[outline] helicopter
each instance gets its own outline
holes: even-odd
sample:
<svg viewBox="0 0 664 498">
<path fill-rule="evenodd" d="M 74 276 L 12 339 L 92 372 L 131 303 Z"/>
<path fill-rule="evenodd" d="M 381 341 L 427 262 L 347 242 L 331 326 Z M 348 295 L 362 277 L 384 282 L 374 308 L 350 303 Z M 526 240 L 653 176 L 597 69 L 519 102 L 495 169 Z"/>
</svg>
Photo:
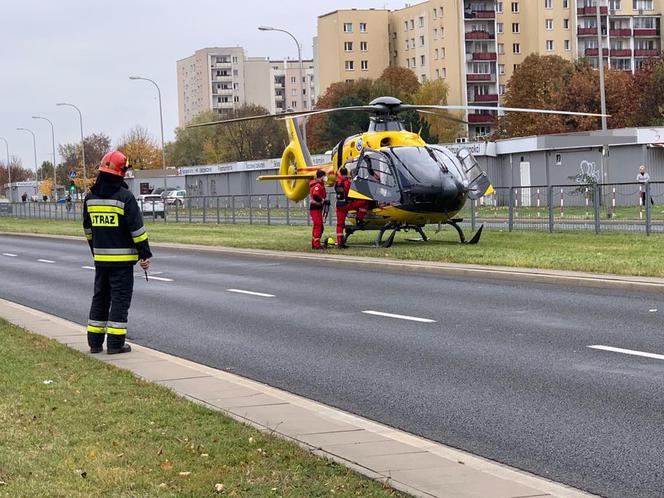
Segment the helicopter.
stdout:
<svg viewBox="0 0 664 498">
<path fill-rule="evenodd" d="M 404 123 L 398 116 L 401 112 L 412 110 L 468 124 L 441 111 L 470 109 L 484 111 L 529 112 L 602 117 L 598 114 L 563 111 L 477 106 L 408 105 L 394 97 L 384 96 L 372 100 L 368 105 L 276 114 L 270 114 L 188 125 L 192 127 L 205 126 L 268 118 L 282 119 L 286 122 L 289 142 L 282 155 L 279 174 L 258 176 L 259 181 L 280 181 L 285 196 L 293 202 L 300 202 L 309 195 L 309 181 L 316 177 L 317 170 L 323 170 L 326 176 L 326 186 L 334 186 L 340 167 L 345 166 L 352 180 L 348 197 L 353 200 L 363 200 L 369 202 L 369 210 L 363 222 L 359 224 L 351 211 L 345 227 L 346 239 L 357 231 L 378 230 L 373 246 L 386 248 L 392 245 L 397 232 L 414 230 L 425 243 L 429 239 L 423 230 L 427 224 L 448 225 L 454 227 L 462 244 L 477 244 L 482 236 L 483 224 L 469 241 L 460 225 L 463 219 L 457 217 L 468 199 L 476 200 L 494 192 L 491 182 L 471 153 L 463 148 L 456 153 L 444 146 L 427 144 L 418 133 L 406 130 Z M 305 139 L 302 119 L 314 115 L 341 111 L 346 112 L 361 111 L 371 113 L 368 131 L 344 138 L 333 148 L 330 163 L 318 165 L 314 164 Z M 391 233 L 384 239 L 385 232 Z"/>
</svg>

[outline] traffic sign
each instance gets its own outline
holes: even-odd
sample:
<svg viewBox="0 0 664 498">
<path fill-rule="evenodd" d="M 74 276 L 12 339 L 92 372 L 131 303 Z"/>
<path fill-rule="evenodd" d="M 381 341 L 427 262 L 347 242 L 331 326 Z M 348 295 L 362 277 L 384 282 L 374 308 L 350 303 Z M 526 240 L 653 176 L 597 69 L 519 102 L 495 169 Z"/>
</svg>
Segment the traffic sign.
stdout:
<svg viewBox="0 0 664 498">
<path fill-rule="evenodd" d="M 70 170 L 69 173 L 69 177 L 71 178 L 75 178 L 77 176 L 76 171 L 72 170 Z"/>
</svg>

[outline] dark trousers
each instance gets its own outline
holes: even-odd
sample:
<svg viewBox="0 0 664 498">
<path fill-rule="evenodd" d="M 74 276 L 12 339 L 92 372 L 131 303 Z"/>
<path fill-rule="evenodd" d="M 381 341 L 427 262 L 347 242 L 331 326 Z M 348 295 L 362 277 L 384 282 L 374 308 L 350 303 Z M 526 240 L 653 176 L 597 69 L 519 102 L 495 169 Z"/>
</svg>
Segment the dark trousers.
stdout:
<svg viewBox="0 0 664 498">
<path fill-rule="evenodd" d="M 105 333 L 109 335 L 109 347 L 122 347 L 127 331 L 128 313 L 132 299 L 134 279 L 133 266 L 119 266 L 117 267 L 97 267 L 95 272 L 94 293 L 89 314 L 88 329 L 88 340 L 90 347 L 103 345 Z"/>
</svg>

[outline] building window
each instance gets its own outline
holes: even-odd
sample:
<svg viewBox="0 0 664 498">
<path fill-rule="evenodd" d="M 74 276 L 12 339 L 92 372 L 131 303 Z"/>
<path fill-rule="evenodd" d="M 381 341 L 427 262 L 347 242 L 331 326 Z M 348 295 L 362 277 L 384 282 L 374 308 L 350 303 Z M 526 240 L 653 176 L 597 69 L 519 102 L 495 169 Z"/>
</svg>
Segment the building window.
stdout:
<svg viewBox="0 0 664 498">
<path fill-rule="evenodd" d="M 545 29 L 549 31 L 552 31 L 553 29 L 553 19 L 546 19 L 545 22 Z"/>
<path fill-rule="evenodd" d="M 410 44 L 409 45 L 409 40 L 406 40 L 405 49 L 406 51 L 409 50 Z"/>
<path fill-rule="evenodd" d="M 439 38 L 438 37 L 438 28 L 434 28 L 433 37 L 435 39 Z"/>
<path fill-rule="evenodd" d="M 351 23 L 344 23 L 344 32 L 348 33 L 352 33 L 353 31 L 353 24 Z"/>
<path fill-rule="evenodd" d="M 363 41 L 361 42 L 360 43 L 360 50 L 364 52 L 368 51 L 368 42 L 364 41 Z"/>
<path fill-rule="evenodd" d="M 568 9 L 569 7 L 569 0 L 562 0 L 562 5 L 564 9 Z"/>
<path fill-rule="evenodd" d="M 609 9 L 612 10 L 620 10 L 621 8 L 621 0 L 610 0 L 609 3 Z"/>
<path fill-rule="evenodd" d="M 504 95 L 506 92 L 506 85 L 502 84 L 500 85 L 499 86 L 499 95 Z"/>
<path fill-rule="evenodd" d="M 502 43 L 498 43 L 497 46 L 497 53 L 500 54 L 504 54 L 504 44 Z"/>
<path fill-rule="evenodd" d="M 350 60 L 346 60 L 348 61 L 345 61 L 345 68 L 347 71 L 351 71 L 354 70 L 354 61 Z"/>
<path fill-rule="evenodd" d="M 440 79 L 440 70 L 438 69 L 435 70 L 436 79 Z"/>
<path fill-rule="evenodd" d="M 420 79 L 421 82 L 423 83 L 427 81 L 427 79 L 426 74 L 421 74 Z"/>
<path fill-rule="evenodd" d="M 544 8 L 547 9 L 552 9 L 552 0 L 544 0 Z"/>
<path fill-rule="evenodd" d="M 423 28 L 424 26 L 424 17 L 422 16 L 420 16 L 418 20 L 418 24 L 419 28 Z"/>
<path fill-rule="evenodd" d="M 503 3 L 502 1 L 498 1 L 497 3 L 496 1 L 495 9 L 497 13 L 502 13 L 503 11 Z"/>
<path fill-rule="evenodd" d="M 234 102 L 237 103 L 241 102 L 240 101 L 240 100 L 239 96 L 235 96 L 234 98 Z"/>
<path fill-rule="evenodd" d="M 294 76 L 290 78 L 291 82 L 291 84 L 295 84 L 297 81 L 296 76 L 295 78 Z"/>
<path fill-rule="evenodd" d="M 361 70 L 366 71 L 368 70 L 368 61 L 366 60 L 362 60 L 361 63 Z"/>
<path fill-rule="evenodd" d="M 553 51 L 554 49 L 554 41 L 552 40 L 546 40 L 546 51 Z"/>
<path fill-rule="evenodd" d="M 434 51 L 434 59 L 437 60 L 439 59 L 439 50 L 437 47 Z"/>
<path fill-rule="evenodd" d="M 425 44 L 425 38 L 424 36 L 420 36 L 419 38 L 420 42 L 420 46 L 424 46 Z"/>
<path fill-rule="evenodd" d="M 443 79 L 446 78 L 446 68 L 442 68 L 441 75 Z"/>
<path fill-rule="evenodd" d="M 440 30 L 440 37 L 443 38 L 444 38 L 444 34 L 445 32 L 443 27 L 441 27 Z"/>
<path fill-rule="evenodd" d="M 511 5 L 511 12 L 514 13 L 519 13 L 519 3 L 517 2 L 512 2 Z"/>
<path fill-rule="evenodd" d="M 502 34 L 504 31 L 504 25 L 501 21 L 501 23 L 497 23 L 497 32 L 498 34 Z"/>
<path fill-rule="evenodd" d="M 420 65 L 423 66 L 425 65 L 425 55 L 421 55 L 420 58 Z"/>
<path fill-rule="evenodd" d="M 408 31 L 408 21 L 405 21 L 404 24 L 404 31 Z"/>
<path fill-rule="evenodd" d="M 345 42 L 344 43 L 344 50 L 347 52 L 352 52 L 353 50 L 353 42 L 347 41 Z"/>
<path fill-rule="evenodd" d="M 406 59 L 406 66 L 409 70 L 410 68 L 410 59 Z"/>
<path fill-rule="evenodd" d="M 359 23 L 359 31 L 362 33 L 366 33 L 367 31 L 367 23 Z"/>
<path fill-rule="evenodd" d="M 505 65 L 503 64 L 499 64 L 498 67 L 498 71 L 500 75 L 504 75 L 505 73 Z"/>
<path fill-rule="evenodd" d="M 564 40 L 564 48 L 566 51 L 570 51 L 571 49 L 571 44 L 570 40 Z"/>
<path fill-rule="evenodd" d="M 444 59 L 446 55 L 446 50 L 445 48 L 441 48 L 440 54 L 441 52 L 441 58 Z"/>
<path fill-rule="evenodd" d="M 236 64 L 238 63 L 238 58 L 237 56 L 233 56 L 232 59 L 233 63 Z"/>
<path fill-rule="evenodd" d="M 440 17 L 443 17 L 444 15 L 444 7 L 441 6 L 440 9 Z"/>
<path fill-rule="evenodd" d="M 437 12 L 438 12 L 437 8 L 434 8 L 433 11 L 433 19 L 437 19 Z"/>
<path fill-rule="evenodd" d="M 569 20 L 570 19 L 567 18 L 563 19 L 563 27 L 565 30 L 569 30 L 570 24 Z"/>
<path fill-rule="evenodd" d="M 633 9 L 636 10 L 653 10 L 653 0 L 633 0 Z"/>
<path fill-rule="evenodd" d="M 415 58 L 416 57 L 411 58 L 411 64 L 412 68 L 415 68 L 416 67 L 416 63 Z"/>
<path fill-rule="evenodd" d="M 520 24 L 518 23 L 512 23 L 512 33 L 520 33 Z"/>
<path fill-rule="evenodd" d="M 557 165 L 561 165 L 562 163 L 562 158 L 561 154 L 556 154 L 555 157 L 555 164 Z"/>
<path fill-rule="evenodd" d="M 521 52 L 520 48 L 520 44 L 518 43 L 514 43 L 513 46 L 513 53 L 516 54 L 520 54 Z"/>
<path fill-rule="evenodd" d="M 414 30 L 415 28 L 414 19 L 411 19 L 410 22 L 410 30 Z"/>
<path fill-rule="evenodd" d="M 291 100 L 291 107 L 292 109 L 296 109 L 297 107 L 297 101 L 293 100 L 292 102 Z"/>
<path fill-rule="evenodd" d="M 513 67 L 513 72 L 519 71 L 518 70 L 520 65 L 518 64 L 514 64 Z"/>
</svg>

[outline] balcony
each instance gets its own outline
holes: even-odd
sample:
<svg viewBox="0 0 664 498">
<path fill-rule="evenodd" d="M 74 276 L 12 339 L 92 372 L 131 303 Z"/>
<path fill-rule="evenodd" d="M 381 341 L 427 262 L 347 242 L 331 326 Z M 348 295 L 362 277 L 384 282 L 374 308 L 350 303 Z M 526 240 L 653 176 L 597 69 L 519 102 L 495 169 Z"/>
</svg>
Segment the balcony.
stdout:
<svg viewBox="0 0 664 498">
<path fill-rule="evenodd" d="M 472 102 L 478 103 L 493 102 L 498 102 L 499 100 L 499 95 L 497 94 L 486 94 L 482 95 L 473 95 L 472 98 Z"/>
<path fill-rule="evenodd" d="M 464 15 L 464 19 L 495 19 L 496 15 L 494 10 L 474 10 L 470 13 L 466 12 Z"/>
<path fill-rule="evenodd" d="M 585 56 L 598 56 L 599 51 L 598 48 L 586 48 L 584 52 Z M 609 55 L 609 49 L 605 48 L 603 48 L 602 53 L 604 57 L 610 56 Z"/>
<path fill-rule="evenodd" d="M 478 82 L 493 81 L 493 75 L 489 73 L 467 73 L 466 78 L 468 82 Z"/>
<path fill-rule="evenodd" d="M 577 9 L 577 14 L 583 16 L 596 15 L 596 7 L 590 6 L 588 7 L 581 7 Z M 600 7 L 600 15 L 607 15 L 608 13 L 608 7 Z"/>
<path fill-rule="evenodd" d="M 631 37 L 632 35 L 632 29 L 630 28 L 620 28 L 618 29 L 610 29 L 609 32 L 610 36 L 615 37 Z"/>
<path fill-rule="evenodd" d="M 596 27 L 586 28 L 579 27 L 576 33 L 580 36 L 584 36 L 597 35 L 597 29 Z"/>
<path fill-rule="evenodd" d="M 657 57 L 660 55 L 660 51 L 656 49 L 635 49 L 633 54 L 637 57 Z"/>
<path fill-rule="evenodd" d="M 472 60 L 475 61 L 495 61 L 497 58 L 497 54 L 494 52 L 474 52 L 472 55 Z"/>
<path fill-rule="evenodd" d="M 487 114 L 472 113 L 468 115 L 468 123 L 493 123 L 495 119 L 495 115 Z"/>
<path fill-rule="evenodd" d="M 487 31 L 471 31 L 465 33 L 465 40 L 492 40 L 495 38 L 494 34 Z"/>
<path fill-rule="evenodd" d="M 611 49 L 610 54 L 611 57 L 631 57 L 632 55 L 632 50 L 630 49 Z"/>
<path fill-rule="evenodd" d="M 659 36 L 659 30 L 655 28 L 649 29 L 641 29 L 635 28 L 634 31 L 634 36 L 637 37 L 655 37 Z"/>
</svg>

